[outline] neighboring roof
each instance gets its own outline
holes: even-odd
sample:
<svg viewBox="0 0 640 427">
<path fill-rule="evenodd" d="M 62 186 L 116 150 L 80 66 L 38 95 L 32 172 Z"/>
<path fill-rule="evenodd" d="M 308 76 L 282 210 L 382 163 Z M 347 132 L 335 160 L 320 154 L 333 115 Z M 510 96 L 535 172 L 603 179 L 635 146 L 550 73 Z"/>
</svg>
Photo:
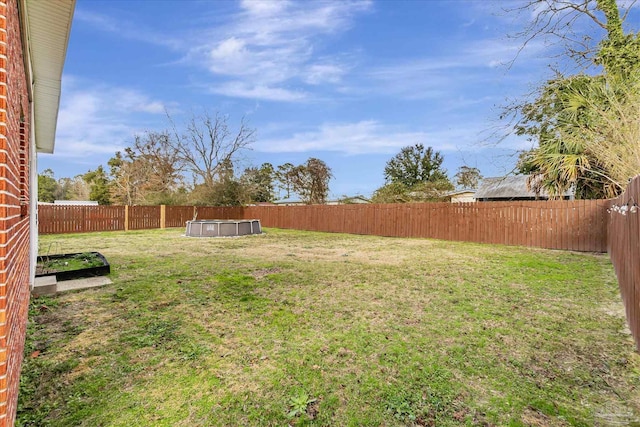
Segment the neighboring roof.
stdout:
<svg viewBox="0 0 640 427">
<path fill-rule="evenodd" d="M 346 197 L 338 199 L 326 200 L 324 204 L 334 204 L 357 203 L 371 203 L 368 199 L 363 196 L 357 195 L 359 196 Z M 278 205 L 305 205 L 305 203 L 299 199 L 289 198 L 277 200 L 272 203 Z"/>
<path fill-rule="evenodd" d="M 327 200 L 327 203 L 332 203 L 330 202 L 346 204 L 351 203 L 370 203 L 370 200 L 365 197 L 361 195 L 358 195 L 354 196 L 344 197 L 337 199 Z"/>
<path fill-rule="evenodd" d="M 536 195 L 536 193 L 527 189 L 527 180 L 530 175 L 517 175 L 513 176 L 486 178 L 482 180 L 475 194 L 475 199 L 484 199 L 488 198 L 495 199 L 504 199 L 506 200 L 520 198 L 548 198 L 548 192 L 542 191 Z M 569 190 L 562 195 L 565 197 L 570 197 L 574 194 L 572 190 Z"/>
<path fill-rule="evenodd" d="M 370 199 L 364 196 L 360 195 L 356 195 L 356 196 L 347 197 L 342 199 L 343 200 L 354 200 L 356 199 L 361 200 L 366 202 L 370 202 Z"/>
<path fill-rule="evenodd" d="M 304 204 L 301 200 L 297 199 L 289 198 L 284 198 L 286 199 L 277 200 L 273 202 L 273 203 L 277 205 L 296 204 Z"/>
<path fill-rule="evenodd" d="M 32 118 L 32 124 L 35 135 L 36 147 L 38 152 L 53 153 L 60 98 L 62 70 L 64 65 L 76 0 L 57 0 L 53 1 L 31 0 L 19 0 L 23 36 L 27 59 L 25 63 L 33 86 L 29 88 L 34 108 L 34 114 Z"/>
</svg>

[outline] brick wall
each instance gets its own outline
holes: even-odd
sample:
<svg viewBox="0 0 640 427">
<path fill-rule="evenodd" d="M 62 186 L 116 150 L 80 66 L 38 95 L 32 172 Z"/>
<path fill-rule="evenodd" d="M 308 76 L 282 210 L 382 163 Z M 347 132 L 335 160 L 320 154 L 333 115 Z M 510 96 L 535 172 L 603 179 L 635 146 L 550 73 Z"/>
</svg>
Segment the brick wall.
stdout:
<svg viewBox="0 0 640 427">
<path fill-rule="evenodd" d="M 24 65 L 18 8 L 17 0 L 0 0 L 0 427 L 13 425 L 15 418 L 20 370 L 23 352 L 30 288 L 29 247 L 30 243 L 29 190 L 29 166 L 30 146 L 29 133 L 30 111 Z"/>
</svg>

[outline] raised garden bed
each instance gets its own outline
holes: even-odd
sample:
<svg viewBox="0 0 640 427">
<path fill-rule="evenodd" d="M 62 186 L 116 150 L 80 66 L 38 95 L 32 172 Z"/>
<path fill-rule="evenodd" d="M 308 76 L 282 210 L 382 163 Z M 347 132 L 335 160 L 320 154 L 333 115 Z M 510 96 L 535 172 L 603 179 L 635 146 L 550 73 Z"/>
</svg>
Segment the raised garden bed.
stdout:
<svg viewBox="0 0 640 427">
<path fill-rule="evenodd" d="M 104 256 L 98 252 L 86 252 L 82 253 L 60 254 L 42 256 L 38 256 L 38 260 L 36 268 L 36 277 L 55 276 L 57 281 L 69 280 L 90 277 L 108 275 L 110 272 L 110 265 Z"/>
</svg>

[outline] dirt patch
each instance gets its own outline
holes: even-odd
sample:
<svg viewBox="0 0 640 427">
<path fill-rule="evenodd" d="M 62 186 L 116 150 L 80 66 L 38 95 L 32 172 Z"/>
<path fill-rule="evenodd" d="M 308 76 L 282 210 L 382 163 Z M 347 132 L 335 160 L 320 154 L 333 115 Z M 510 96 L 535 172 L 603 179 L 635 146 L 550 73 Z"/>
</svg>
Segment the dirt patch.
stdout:
<svg viewBox="0 0 640 427">
<path fill-rule="evenodd" d="M 308 416 L 310 420 L 314 420 L 317 416 L 319 412 L 320 404 L 320 399 L 318 399 L 308 405 L 306 410 L 307 416 Z"/>
<path fill-rule="evenodd" d="M 528 426 L 535 427 L 559 427 L 571 425 L 563 421 L 556 418 L 551 418 L 539 410 L 532 407 L 525 408 L 522 419 L 523 424 Z"/>
<path fill-rule="evenodd" d="M 256 270 L 250 273 L 251 276 L 256 279 L 260 279 L 263 278 L 268 275 L 278 273 L 282 271 L 282 269 L 278 268 L 266 268 L 264 269 Z"/>
<path fill-rule="evenodd" d="M 602 311 L 606 314 L 613 317 L 623 318 L 623 320 L 626 316 L 625 312 L 625 308 L 622 302 L 611 302 L 601 306 Z"/>
</svg>

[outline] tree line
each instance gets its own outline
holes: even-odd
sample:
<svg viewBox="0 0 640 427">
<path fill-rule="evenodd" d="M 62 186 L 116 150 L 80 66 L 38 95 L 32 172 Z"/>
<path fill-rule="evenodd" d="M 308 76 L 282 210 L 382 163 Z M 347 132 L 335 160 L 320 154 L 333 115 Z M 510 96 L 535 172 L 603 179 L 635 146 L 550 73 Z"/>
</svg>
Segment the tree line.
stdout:
<svg viewBox="0 0 640 427">
<path fill-rule="evenodd" d="M 243 118 L 235 130 L 229 126 L 227 117 L 219 114 L 211 115 L 206 112 L 198 116 L 194 115 L 181 131 L 171 119 L 171 129 L 162 131 L 151 131 L 135 136 L 133 142 L 121 152 L 117 152 L 107 163 L 108 169 L 101 166 L 84 174 L 71 178 L 55 179 L 53 171 L 48 169 L 38 176 L 38 199 L 42 202 L 52 202 L 56 200 L 94 200 L 100 204 L 137 205 L 180 204 L 226 206 L 236 206 L 264 202 L 273 202 L 282 193 L 288 198 L 295 195 L 303 202 L 308 204 L 325 203 L 329 193 L 329 183 L 332 176 L 331 168 L 320 159 L 310 158 L 303 164 L 286 163 L 275 167 L 270 163 L 244 168 L 239 174 L 236 165 L 242 163 L 244 154 L 255 140 L 255 130 L 249 127 Z"/>
<path fill-rule="evenodd" d="M 136 136 L 132 145 L 110 159 L 108 172 L 101 166 L 84 174 L 71 178 L 55 179 L 53 170 L 48 169 L 39 175 L 39 202 L 51 202 L 58 200 L 93 200 L 103 204 L 136 205 L 181 204 L 231 206 L 273 202 L 280 196 L 286 199 L 297 197 L 305 204 L 321 204 L 326 203 L 332 171 L 321 159 L 310 158 L 303 164 L 284 163 L 275 167 L 270 163 L 245 168 L 237 178 L 234 171 L 233 160 L 245 136 L 242 125 L 234 137 L 235 145 L 229 145 L 219 136 L 215 144 L 223 148 L 207 150 L 204 141 L 198 139 L 195 145 L 199 154 L 211 153 L 207 160 L 198 159 L 186 146 L 180 148 L 184 154 L 180 156 L 168 132 L 150 132 Z M 371 201 L 375 203 L 393 203 L 442 201 L 455 187 L 442 166 L 444 158 L 440 152 L 419 143 L 404 147 L 388 161 L 384 170 L 385 184 L 374 192 Z M 477 168 L 462 165 L 454 176 L 458 188 L 475 189 L 482 177 Z M 192 171 L 193 184 L 186 183 L 184 171 Z M 216 137 L 209 136 L 211 145 Z M 211 129 L 205 120 L 205 129 Z M 205 133 L 198 133 L 196 137 L 200 138 Z M 191 160 L 182 160 L 190 155 Z M 218 133 L 222 125 L 218 124 Z"/>
</svg>

